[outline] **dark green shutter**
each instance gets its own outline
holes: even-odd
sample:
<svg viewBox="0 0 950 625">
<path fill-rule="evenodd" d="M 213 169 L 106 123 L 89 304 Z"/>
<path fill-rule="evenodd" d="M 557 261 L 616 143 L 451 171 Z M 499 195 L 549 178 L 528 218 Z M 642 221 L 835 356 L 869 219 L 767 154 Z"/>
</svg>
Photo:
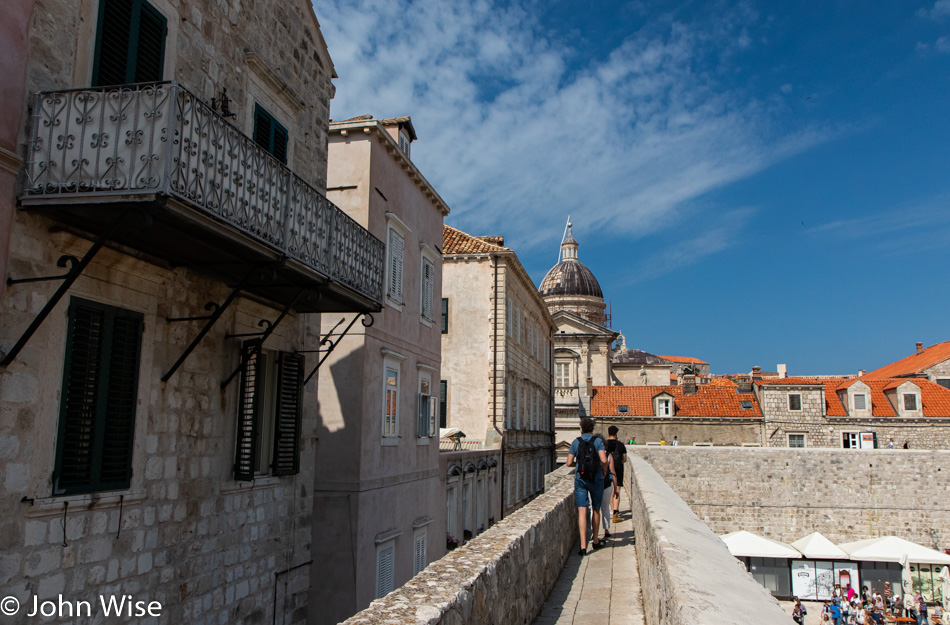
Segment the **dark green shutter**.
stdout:
<svg viewBox="0 0 950 625">
<path fill-rule="evenodd" d="M 281 351 L 279 359 L 278 388 L 275 416 L 274 447 L 272 471 L 273 475 L 291 475 L 299 472 L 299 447 L 304 369 L 304 358 L 300 355 Z"/>
<path fill-rule="evenodd" d="M 255 104 L 253 137 L 256 144 L 269 153 L 282 163 L 286 165 L 287 159 L 288 134 L 286 129 L 268 112 L 258 104 Z"/>
<path fill-rule="evenodd" d="M 236 431 L 236 447 L 234 471 L 235 480 L 248 481 L 253 480 L 257 464 L 257 441 L 260 418 L 261 402 L 264 392 L 263 386 L 264 374 L 260 341 L 252 340 L 243 342 L 241 357 L 244 364 L 242 371 Z"/>
<path fill-rule="evenodd" d="M 448 306 L 449 302 L 448 298 L 442 298 L 441 303 L 441 334 L 448 334 Z"/>
<path fill-rule="evenodd" d="M 440 383 L 439 412 L 439 424 L 440 428 L 447 428 L 447 380 L 441 380 Z"/>
<path fill-rule="evenodd" d="M 70 494 L 129 488 L 133 446 L 139 360 L 143 319 L 141 314 L 73 297 L 70 304 L 55 470 L 53 478 L 54 494 Z"/>
<path fill-rule="evenodd" d="M 162 80 L 167 23 L 164 16 L 144 0 L 101 0 L 97 33 L 95 57 L 92 80 L 94 86 L 118 85 L 139 82 L 153 82 Z"/>
</svg>

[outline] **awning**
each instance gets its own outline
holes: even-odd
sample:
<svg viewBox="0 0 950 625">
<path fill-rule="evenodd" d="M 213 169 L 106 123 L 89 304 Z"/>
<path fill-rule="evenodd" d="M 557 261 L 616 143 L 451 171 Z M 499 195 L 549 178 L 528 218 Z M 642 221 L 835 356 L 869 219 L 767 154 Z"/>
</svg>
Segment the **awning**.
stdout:
<svg viewBox="0 0 950 625">
<path fill-rule="evenodd" d="M 804 557 L 812 559 L 825 559 L 823 560 L 845 559 L 849 558 L 848 554 L 825 537 L 820 532 L 814 532 L 792 543 L 790 545 L 800 551 Z"/>
<path fill-rule="evenodd" d="M 895 536 L 885 536 L 878 538 L 868 539 L 842 544 L 838 546 L 847 553 L 850 559 L 859 561 L 900 562 L 906 558 L 906 562 L 932 564 L 950 564 L 950 555 L 931 549 Z"/>
<path fill-rule="evenodd" d="M 720 537 L 726 544 L 732 556 L 745 557 L 783 558 L 792 559 L 801 558 L 802 554 L 790 545 L 754 534 L 747 531 L 738 531 Z"/>
</svg>

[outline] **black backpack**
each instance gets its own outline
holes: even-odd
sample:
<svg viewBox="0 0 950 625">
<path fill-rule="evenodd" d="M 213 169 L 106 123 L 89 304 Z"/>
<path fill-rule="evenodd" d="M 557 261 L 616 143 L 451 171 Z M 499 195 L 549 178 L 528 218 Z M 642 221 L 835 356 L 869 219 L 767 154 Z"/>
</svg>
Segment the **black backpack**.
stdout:
<svg viewBox="0 0 950 625">
<path fill-rule="evenodd" d="M 593 438 L 588 441 L 580 437 L 577 439 L 578 445 L 576 458 L 576 472 L 585 481 L 593 482 L 596 476 L 603 473 L 598 453 L 594 445 Z"/>
</svg>

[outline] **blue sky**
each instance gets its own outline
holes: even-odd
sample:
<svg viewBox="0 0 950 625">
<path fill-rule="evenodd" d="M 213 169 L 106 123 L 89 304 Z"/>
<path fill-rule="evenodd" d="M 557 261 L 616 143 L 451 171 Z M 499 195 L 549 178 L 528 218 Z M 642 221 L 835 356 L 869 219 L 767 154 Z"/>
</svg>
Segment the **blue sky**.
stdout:
<svg viewBox="0 0 950 625">
<path fill-rule="evenodd" d="M 413 160 L 453 209 L 446 222 L 474 234 L 503 234 L 537 283 L 554 263 L 566 216 L 572 213 L 582 261 L 593 270 L 613 308 L 613 327 L 627 335 L 628 345 L 655 353 L 694 356 L 710 362 L 714 372 L 735 372 L 787 363 L 790 374 L 851 373 L 880 366 L 911 353 L 916 340 L 928 345 L 950 337 L 950 0 L 866 0 L 815 2 L 603 2 L 568 0 L 501 2 L 493 0 L 318 0 L 314 5 L 338 73 L 330 117 L 411 115 L 420 140 L 413 145 Z"/>
</svg>

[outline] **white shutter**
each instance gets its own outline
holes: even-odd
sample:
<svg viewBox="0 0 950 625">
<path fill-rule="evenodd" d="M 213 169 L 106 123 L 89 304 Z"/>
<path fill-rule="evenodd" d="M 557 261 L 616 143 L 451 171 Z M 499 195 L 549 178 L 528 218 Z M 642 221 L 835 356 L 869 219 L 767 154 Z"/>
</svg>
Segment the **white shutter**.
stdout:
<svg viewBox="0 0 950 625">
<path fill-rule="evenodd" d="M 389 241 L 390 253 L 389 257 L 390 263 L 390 273 L 389 296 L 402 303 L 403 277 L 404 249 L 405 245 L 404 237 L 393 230 L 389 230 Z"/>
<path fill-rule="evenodd" d="M 438 436 L 437 422 L 439 409 L 439 398 L 435 396 L 429 396 L 429 437 L 434 437 Z"/>
<path fill-rule="evenodd" d="M 421 528 L 414 537 L 414 575 L 417 574 L 426 568 L 427 562 L 427 534 L 425 528 Z"/>
<path fill-rule="evenodd" d="M 377 590 L 376 594 L 377 598 L 383 597 L 394 589 L 394 544 L 390 542 L 377 548 Z"/>
</svg>

